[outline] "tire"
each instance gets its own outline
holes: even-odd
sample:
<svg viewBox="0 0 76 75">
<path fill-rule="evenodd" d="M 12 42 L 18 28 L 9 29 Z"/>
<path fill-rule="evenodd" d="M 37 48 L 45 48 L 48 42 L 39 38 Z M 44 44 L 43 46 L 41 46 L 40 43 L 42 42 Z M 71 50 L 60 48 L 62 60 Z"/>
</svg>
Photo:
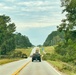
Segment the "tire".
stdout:
<svg viewBox="0 0 76 75">
<path fill-rule="evenodd" d="M 41 62 L 41 59 L 38 61 Z"/>
<path fill-rule="evenodd" d="M 33 60 L 32 61 L 33 63 Z"/>
</svg>

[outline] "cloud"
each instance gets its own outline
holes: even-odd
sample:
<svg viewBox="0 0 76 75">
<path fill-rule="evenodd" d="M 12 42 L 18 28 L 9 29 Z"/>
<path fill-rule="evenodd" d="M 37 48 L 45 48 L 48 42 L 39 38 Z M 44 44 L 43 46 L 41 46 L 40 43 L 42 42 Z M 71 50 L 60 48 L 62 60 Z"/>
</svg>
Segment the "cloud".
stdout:
<svg viewBox="0 0 76 75">
<path fill-rule="evenodd" d="M 44 1 L 30 1 L 26 2 L 19 2 L 18 5 L 23 5 L 21 6 L 25 5 L 23 6 L 29 6 L 27 7 L 32 6 L 41 6 L 48 5 L 49 4 L 47 0 L 46 2 Z"/>
<path fill-rule="evenodd" d="M 4 0 L 7 2 L 15 2 L 17 0 Z"/>
<path fill-rule="evenodd" d="M 41 22 L 33 22 L 25 23 L 21 22 L 23 23 L 19 22 L 15 22 L 16 26 L 17 26 L 17 30 L 27 29 L 31 28 L 40 27 L 40 28 L 44 27 L 53 26 L 57 26 L 59 22 L 60 24 L 60 21 L 58 20 L 55 21 L 53 18 L 50 22 L 43 22 L 45 23 Z"/>
<path fill-rule="evenodd" d="M 34 7 L 30 8 L 32 7 L 28 8 L 24 8 L 24 7 L 20 10 L 25 11 L 29 11 L 27 12 L 36 11 L 51 11 L 49 10 L 54 8 L 52 7 L 46 6 L 48 7 Z"/>
<path fill-rule="evenodd" d="M 31 6 L 37 6 L 35 7 L 40 6 L 47 6 L 57 4 L 59 4 L 59 2 L 55 2 L 47 1 L 29 1 L 25 2 L 18 2 L 17 5 L 21 5 L 24 6 L 22 5 L 30 7 Z"/>
<path fill-rule="evenodd" d="M 4 3 L 0 3 L 0 7 L 4 7 Z"/>
<path fill-rule="evenodd" d="M 27 10 L 28 12 L 35 11 L 50 11 L 51 9 L 58 8 L 55 6 L 59 4 L 59 2 L 55 2 L 47 1 L 27 1 L 25 2 L 21 2 L 15 3 L 19 6 L 22 6 L 21 10 L 26 12 Z"/>
<path fill-rule="evenodd" d="M 13 7 L 9 6 L 5 5 L 7 4 L 1 3 L 0 4 L 0 9 L 5 10 L 10 10 L 8 11 L 13 10 L 16 8 L 16 6 L 11 6 Z"/>
<path fill-rule="evenodd" d="M 5 6 L 4 5 L 3 9 L 7 10 L 11 11 L 9 10 L 14 10 L 14 5 L 13 7 Z"/>
<path fill-rule="evenodd" d="M 7 11 L 13 10 L 13 12 L 16 12 L 17 11 L 17 12 L 40 12 L 40 11 L 50 11 L 56 9 L 58 7 L 59 2 L 51 2 L 51 1 L 24 1 L 24 2 L 23 1 L 16 1 L 16 0 L 5 0 L 5 2 L 4 2 L 5 4 L 0 4 L 1 7 L 0 8 L 4 10 L 7 10 Z M 10 3 L 11 4 L 11 6 L 9 6 L 9 3 L 6 3 L 6 2 L 12 2 L 12 3 Z M 12 4 L 13 3 L 13 4 Z"/>
<path fill-rule="evenodd" d="M 42 0 L 37 1 L 39 0 L 35 1 L 32 0 L 30 1 L 31 0 L 27 1 L 29 0 L 22 2 L 24 1 L 20 1 L 16 0 L 18 1 L 14 0 L 4 0 L 7 1 L 8 1 L 6 4 L 5 1 L 4 3 L 0 3 L 0 9 L 6 11 L 6 9 L 8 13 L 8 11 L 13 12 L 16 13 L 12 15 L 12 14 L 10 15 L 14 17 L 12 18 L 15 18 L 15 20 L 19 20 L 19 22 L 18 22 L 16 21 L 16 24 L 18 28 L 21 27 L 27 28 L 32 27 L 43 27 L 52 25 L 56 25 L 60 24 L 61 18 L 63 17 L 60 12 L 61 10 L 59 6 L 60 5 L 60 1 L 58 0 L 55 1 L 51 0 L 53 1 L 49 0 L 45 1 L 46 0 L 42 1 Z M 11 3 L 11 6 L 8 5 L 10 4 L 8 2 L 12 2 L 14 3 Z M 23 22 L 20 23 L 21 20 Z"/>
</svg>

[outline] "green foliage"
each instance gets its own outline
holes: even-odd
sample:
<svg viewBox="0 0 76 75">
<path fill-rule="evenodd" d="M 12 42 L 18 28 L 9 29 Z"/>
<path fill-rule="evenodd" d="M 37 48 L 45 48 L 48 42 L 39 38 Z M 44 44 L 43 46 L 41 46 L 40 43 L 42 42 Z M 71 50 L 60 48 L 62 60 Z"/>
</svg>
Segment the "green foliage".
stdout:
<svg viewBox="0 0 76 75">
<path fill-rule="evenodd" d="M 27 36 L 20 35 L 22 34 L 20 33 L 16 33 L 15 36 L 15 43 L 17 48 L 25 48 L 33 46 L 32 45 L 29 40 Z"/>
<path fill-rule="evenodd" d="M 76 26 L 76 0 L 61 0 L 62 5 L 61 3 L 62 7 L 65 7 L 63 11 L 63 12 L 67 12 L 66 17 L 66 19 L 63 19 L 61 24 L 58 26 L 57 27 L 59 31 L 64 31 L 65 37 L 64 37 L 66 41 L 62 44 L 60 46 L 59 44 L 57 48 L 56 46 L 56 52 L 61 55 L 62 55 L 63 59 L 62 57 L 62 61 L 69 62 L 74 62 L 76 59 L 76 29 L 74 29 Z"/>
<path fill-rule="evenodd" d="M 10 58 L 6 58 L 4 59 L 0 59 L 0 65 L 1 65 L 12 62 L 20 60 L 20 58 L 16 58 L 8 59 Z"/>
<path fill-rule="evenodd" d="M 13 52 L 8 54 L 9 56 L 9 58 L 27 58 L 27 56 L 24 52 L 23 54 L 22 51 L 13 51 Z"/>
<path fill-rule="evenodd" d="M 70 42 L 69 45 L 66 46 L 66 45 L 57 46 L 55 51 L 59 54 L 62 55 L 62 59 L 60 60 L 67 62 L 71 62 L 72 61 L 73 62 L 76 58 L 76 43 L 72 44 L 74 43 L 71 43 L 70 39 L 69 42 Z"/>
<path fill-rule="evenodd" d="M 69 45 L 69 47 L 67 48 L 66 45 L 64 43 L 59 43 L 59 45 L 58 46 L 54 46 L 55 49 L 51 48 L 51 46 L 50 47 L 45 47 L 45 52 L 46 52 L 46 54 L 43 54 L 43 57 L 42 58 L 43 60 L 47 60 L 48 62 L 51 63 L 57 70 L 61 71 L 61 72 L 66 73 L 66 75 L 75 75 L 76 74 L 76 66 L 75 65 L 76 65 L 76 58 L 74 60 L 72 59 L 73 57 L 76 57 L 76 56 L 73 56 L 73 54 L 76 54 L 76 52 L 74 53 L 71 50 L 73 50 L 75 48 L 76 51 L 76 43 L 74 43 L 73 45 L 71 44 L 71 46 Z M 65 52 L 65 54 L 64 53 L 62 53 L 62 50 L 61 50 L 63 48 L 63 51 L 65 51 L 66 50 L 67 52 Z M 58 49 L 58 52 L 56 52 L 56 49 Z M 72 47 L 74 48 L 72 49 Z M 52 51 L 52 49 L 54 50 Z M 70 49 L 70 51 L 68 49 Z M 58 52 L 60 52 L 58 53 Z M 69 52 L 67 53 L 67 52 Z M 68 54 L 68 53 L 70 53 Z M 69 54 L 71 54 L 69 55 Z M 68 45 L 67 45 L 68 46 Z M 53 47 L 53 46 L 52 47 Z M 64 48 L 63 48 L 64 47 Z M 61 49 L 60 48 L 61 48 Z M 52 51 L 52 52 L 51 52 Z M 61 52 L 60 51 L 61 51 Z M 66 55 L 65 55 L 66 54 Z M 73 56 L 73 57 L 72 56 Z M 70 57 L 71 57 L 71 58 Z"/>
<path fill-rule="evenodd" d="M 64 36 L 64 32 L 61 32 L 61 33 L 58 31 L 54 31 L 50 34 L 49 34 L 45 41 L 43 45 L 46 46 L 56 45 L 60 42 L 61 42 L 65 41 Z"/>
<path fill-rule="evenodd" d="M 50 55 L 51 57 L 50 53 L 47 53 L 43 55 L 42 59 L 45 60 L 50 60 Z"/>
<path fill-rule="evenodd" d="M 76 0 L 61 0 L 61 2 L 62 4 L 61 5 L 62 5 L 62 7 L 66 7 L 64 8 L 63 12 L 67 12 L 67 14 L 66 14 L 66 19 L 63 19 L 62 22 L 59 26 L 57 26 L 57 27 L 59 31 L 64 31 L 65 32 L 65 40 L 66 40 L 66 44 L 68 42 L 68 39 L 70 39 L 70 36 L 71 34 L 70 31 L 72 31 L 76 27 Z M 72 36 L 71 36 L 72 37 Z"/>
<path fill-rule="evenodd" d="M 11 23 L 11 20 L 9 16 L 1 15 L 0 16 L 0 51 L 2 55 L 8 54 L 6 53 L 15 49 L 15 42 L 14 39 L 15 41 L 14 36 L 15 28 L 16 28 L 14 23 Z"/>
<path fill-rule="evenodd" d="M 42 59 L 45 60 L 49 60 L 54 61 L 62 59 L 63 58 L 59 55 L 55 53 L 51 54 L 49 53 L 47 53 L 43 55 Z"/>
<path fill-rule="evenodd" d="M 29 40 L 27 36 L 20 35 L 22 34 L 20 33 L 14 34 L 16 33 L 14 33 L 16 29 L 15 24 L 13 23 L 11 23 L 11 18 L 9 16 L 1 15 L 0 16 L 0 55 L 7 55 L 9 51 L 10 52 L 11 50 L 11 52 L 15 50 L 16 47 L 21 48 L 25 47 L 23 48 L 25 48 L 33 46 L 32 45 Z"/>
</svg>

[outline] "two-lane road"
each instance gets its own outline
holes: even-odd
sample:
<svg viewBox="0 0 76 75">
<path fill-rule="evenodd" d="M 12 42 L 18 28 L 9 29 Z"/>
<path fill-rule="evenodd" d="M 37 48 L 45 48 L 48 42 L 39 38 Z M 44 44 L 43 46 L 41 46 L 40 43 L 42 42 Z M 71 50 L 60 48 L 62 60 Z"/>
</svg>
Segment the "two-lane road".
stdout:
<svg viewBox="0 0 76 75">
<path fill-rule="evenodd" d="M 25 59 L 13 62 L 3 65 L 0 65 L 0 75 L 11 75 L 17 70 L 27 63 L 27 62 L 31 61 L 31 58 L 29 57 L 26 59 Z M 36 48 L 34 47 L 32 50 L 30 55 L 31 55 L 35 52 Z"/>
<path fill-rule="evenodd" d="M 61 74 L 57 72 L 54 68 L 45 61 L 41 61 L 43 62 L 31 62 L 27 65 L 20 71 L 19 75 L 61 75 Z M 13 62 L 3 65 L 0 66 L 0 75 L 12 75 L 14 72 L 20 68 L 25 64 L 30 61 L 31 61 L 31 60 L 30 56 L 29 58 L 18 61 Z M 30 55 L 32 55 L 35 51 L 37 47 L 34 47 L 32 50 L 32 51 Z"/>
<path fill-rule="evenodd" d="M 55 70 L 52 66 L 45 61 L 41 61 L 43 62 L 32 62 L 27 65 L 19 74 L 20 75 L 62 75 L 60 73 Z"/>
</svg>

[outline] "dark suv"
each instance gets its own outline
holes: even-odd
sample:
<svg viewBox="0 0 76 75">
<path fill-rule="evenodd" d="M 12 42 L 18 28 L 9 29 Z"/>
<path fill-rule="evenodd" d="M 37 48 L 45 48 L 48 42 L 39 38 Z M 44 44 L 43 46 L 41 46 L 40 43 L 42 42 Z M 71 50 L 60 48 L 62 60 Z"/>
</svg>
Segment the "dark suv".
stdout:
<svg viewBox="0 0 76 75">
<path fill-rule="evenodd" d="M 41 61 L 41 55 L 38 53 L 34 53 L 32 56 L 32 63 L 35 59 L 37 61 L 38 59 L 40 63 Z"/>
</svg>

